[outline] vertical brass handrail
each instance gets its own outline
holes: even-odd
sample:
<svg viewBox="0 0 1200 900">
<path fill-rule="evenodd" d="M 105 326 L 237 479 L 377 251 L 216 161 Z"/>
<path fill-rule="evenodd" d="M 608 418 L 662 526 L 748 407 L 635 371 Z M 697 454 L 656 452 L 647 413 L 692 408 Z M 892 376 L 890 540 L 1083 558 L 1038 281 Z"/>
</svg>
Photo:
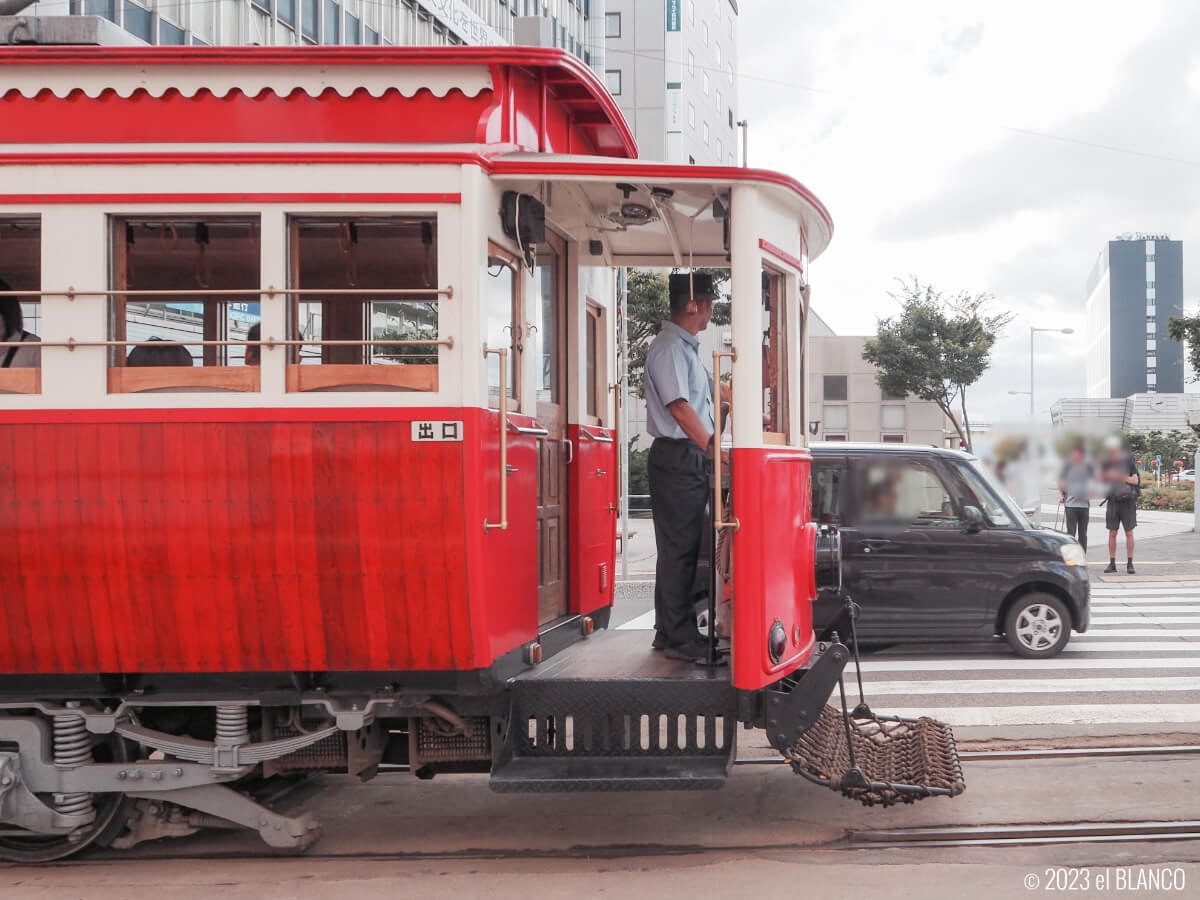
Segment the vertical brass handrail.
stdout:
<svg viewBox="0 0 1200 900">
<path fill-rule="evenodd" d="M 729 358 L 732 362 L 736 362 L 736 350 L 727 352 L 713 351 L 714 431 L 713 452 L 714 489 L 713 506 L 713 518 L 714 528 L 718 530 L 729 528 L 735 532 L 739 530 L 741 524 L 736 517 L 724 521 L 724 510 L 722 502 L 721 451 L 723 427 L 722 423 L 720 390 L 721 382 L 721 358 Z"/>
<path fill-rule="evenodd" d="M 508 530 L 507 510 L 508 500 L 507 483 L 508 475 L 507 452 L 507 434 L 508 430 L 507 409 L 507 348 L 491 349 L 485 343 L 483 350 L 485 361 L 489 354 L 496 354 L 499 359 L 499 417 L 498 421 L 500 448 L 500 522 L 490 523 L 485 516 L 484 525 L 485 533 L 495 530 Z"/>
</svg>

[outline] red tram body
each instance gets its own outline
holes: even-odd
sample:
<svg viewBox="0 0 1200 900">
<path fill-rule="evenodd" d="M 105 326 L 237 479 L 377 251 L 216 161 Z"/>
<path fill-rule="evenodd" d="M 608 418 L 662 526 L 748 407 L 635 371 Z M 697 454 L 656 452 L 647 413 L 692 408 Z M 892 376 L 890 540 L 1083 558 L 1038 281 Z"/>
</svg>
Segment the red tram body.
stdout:
<svg viewBox="0 0 1200 900">
<path fill-rule="evenodd" d="M 847 661 L 844 646 L 818 656 L 812 626 L 817 537 L 811 518 L 802 374 L 808 263 L 831 238 L 830 216 L 805 187 L 777 172 L 643 163 L 611 96 L 576 58 L 539 49 L 0 49 L 0 96 L 0 271 L 40 339 L 38 364 L 0 369 L 0 769 L 19 774 L 0 794 L 0 818 L 25 830 L 0 837 L 0 855 L 14 859 L 55 859 L 96 841 L 132 844 L 149 836 L 147 801 L 161 820 L 182 806 L 247 825 L 278 846 L 307 846 L 314 823 L 276 814 L 229 788 L 304 767 L 363 774 L 389 763 L 428 775 L 448 771 L 491 772 L 495 790 L 717 787 L 732 764 L 735 722 L 764 727 L 782 750 L 811 727 Z M 732 480 L 717 523 L 733 549 L 721 566 L 719 591 L 733 599 L 731 666 L 697 673 L 653 657 L 637 632 L 603 633 L 613 604 L 618 477 L 616 279 L 619 266 L 731 266 L 733 348 L 714 360 L 733 376 Z"/>
</svg>

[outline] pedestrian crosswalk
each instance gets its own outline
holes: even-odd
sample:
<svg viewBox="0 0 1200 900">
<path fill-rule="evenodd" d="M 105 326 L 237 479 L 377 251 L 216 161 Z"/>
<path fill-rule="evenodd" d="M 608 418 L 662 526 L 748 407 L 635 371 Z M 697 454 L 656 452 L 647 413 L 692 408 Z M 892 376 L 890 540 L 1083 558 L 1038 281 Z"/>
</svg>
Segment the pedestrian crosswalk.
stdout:
<svg viewBox="0 0 1200 900">
<path fill-rule="evenodd" d="M 1200 728 L 1200 582 L 1144 583 L 1093 583 L 1091 625 L 1086 635 L 1075 634 L 1059 657 L 1042 661 L 1017 658 L 1001 641 L 950 646 L 931 651 L 927 645 L 898 646 L 863 658 L 865 697 L 877 711 L 906 716 L 930 715 L 956 726 L 1169 725 L 1174 729 Z"/>
<path fill-rule="evenodd" d="M 1027 660 L 1014 655 L 1003 640 L 937 645 L 909 643 L 863 655 L 862 664 L 866 700 L 877 712 L 909 716 L 931 715 L 955 726 L 1170 725 L 1173 730 L 1200 729 L 1200 581 L 1093 583 L 1091 624 L 1087 634 L 1075 633 L 1061 655 L 1048 660 Z M 652 611 L 619 626 L 625 628 L 652 628 Z M 852 677 L 846 685 L 854 696 Z"/>
</svg>

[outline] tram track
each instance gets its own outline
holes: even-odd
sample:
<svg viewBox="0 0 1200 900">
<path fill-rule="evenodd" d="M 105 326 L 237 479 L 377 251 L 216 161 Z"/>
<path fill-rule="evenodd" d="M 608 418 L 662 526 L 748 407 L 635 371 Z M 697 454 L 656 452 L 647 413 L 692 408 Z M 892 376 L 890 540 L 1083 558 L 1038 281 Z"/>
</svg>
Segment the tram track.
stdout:
<svg viewBox="0 0 1200 900">
<path fill-rule="evenodd" d="M 959 751 L 959 758 L 963 763 L 976 762 L 1011 761 L 1087 758 L 1092 759 L 1200 755 L 1200 745 L 1175 745 L 1145 746 L 1135 745 L 1120 747 L 1036 748 Z M 735 766 L 775 765 L 788 762 L 785 758 L 770 756 L 735 758 Z"/>
</svg>

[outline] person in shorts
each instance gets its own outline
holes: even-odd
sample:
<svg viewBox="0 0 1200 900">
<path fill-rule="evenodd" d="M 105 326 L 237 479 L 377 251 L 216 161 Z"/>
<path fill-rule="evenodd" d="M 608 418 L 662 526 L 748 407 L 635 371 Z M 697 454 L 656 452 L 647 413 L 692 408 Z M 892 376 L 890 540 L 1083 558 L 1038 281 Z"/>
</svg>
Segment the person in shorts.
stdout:
<svg viewBox="0 0 1200 900">
<path fill-rule="evenodd" d="M 1124 529 L 1127 554 L 1127 574 L 1135 574 L 1133 558 L 1134 554 L 1137 498 L 1140 492 L 1140 475 L 1132 457 L 1118 437 L 1113 436 L 1105 441 L 1105 456 L 1101 464 L 1101 478 L 1106 486 L 1106 522 L 1110 560 L 1103 573 L 1116 573 L 1116 559 L 1117 530 Z"/>
</svg>

